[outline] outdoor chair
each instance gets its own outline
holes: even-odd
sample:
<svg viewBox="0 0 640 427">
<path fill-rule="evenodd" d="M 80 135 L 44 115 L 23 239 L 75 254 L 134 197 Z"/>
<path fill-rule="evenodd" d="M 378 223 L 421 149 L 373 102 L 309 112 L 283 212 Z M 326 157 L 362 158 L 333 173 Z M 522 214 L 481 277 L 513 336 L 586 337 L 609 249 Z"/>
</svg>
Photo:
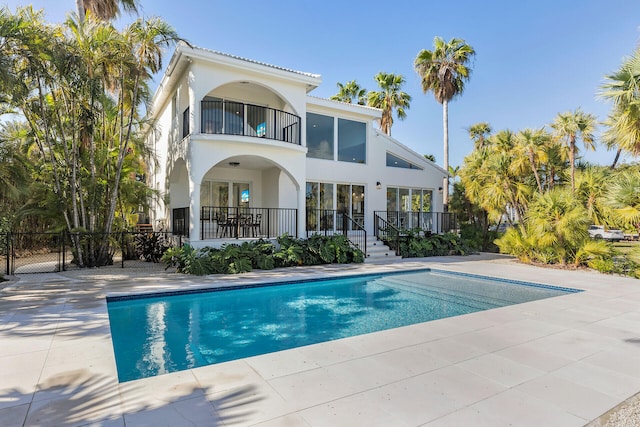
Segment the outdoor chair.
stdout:
<svg viewBox="0 0 640 427">
<path fill-rule="evenodd" d="M 260 231 L 261 225 L 262 214 L 256 214 L 255 218 L 251 223 L 249 228 L 250 228 L 252 235 L 252 237 L 256 237 L 260 235 Z"/>
<path fill-rule="evenodd" d="M 224 214 L 220 214 L 218 218 L 218 237 L 235 237 L 235 233 L 237 224 L 237 217 L 233 215 L 224 216 Z"/>
</svg>

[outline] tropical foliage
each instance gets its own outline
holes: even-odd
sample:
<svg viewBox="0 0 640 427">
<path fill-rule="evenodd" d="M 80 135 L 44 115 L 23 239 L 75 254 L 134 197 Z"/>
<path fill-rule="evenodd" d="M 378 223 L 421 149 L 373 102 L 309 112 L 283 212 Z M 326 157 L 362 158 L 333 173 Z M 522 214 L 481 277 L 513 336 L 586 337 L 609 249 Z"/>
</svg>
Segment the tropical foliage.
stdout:
<svg viewBox="0 0 640 427">
<path fill-rule="evenodd" d="M 327 236 L 315 235 L 307 239 L 298 239 L 285 235 L 279 238 L 277 247 L 270 242 L 262 239 L 250 242 L 244 242 L 240 245 L 232 244 L 225 244 L 220 249 L 214 248 L 205 248 L 197 250 L 188 245 L 178 248 L 172 248 L 166 251 L 162 259 L 168 268 L 176 268 L 178 272 L 197 275 L 218 274 L 234 274 L 247 272 L 256 269 L 268 270 L 279 267 L 288 267 L 304 265 L 315 265 L 337 263 L 361 263 L 365 260 L 362 251 L 353 248 L 345 237 L 341 235 Z"/>
<path fill-rule="evenodd" d="M 25 121 L 4 129 L 1 145 L 16 148 L 15 155 L 30 160 L 28 194 L 21 196 L 25 204 L 17 213 L 24 218 L 40 214 L 40 221 L 70 232 L 109 233 L 125 228 L 134 220 L 133 216 L 152 196 L 142 179 L 151 156 L 140 137 L 145 121 L 139 111 L 149 99 L 149 84 L 154 73 L 161 69 L 162 50 L 178 40 L 175 31 L 161 19 L 138 19 L 120 32 L 108 22 L 95 20 L 90 12 L 83 21 L 72 15 L 63 25 L 51 25 L 43 22 L 42 13 L 29 7 L 18 9 L 13 15 L 5 8 L 0 8 L 0 57 L 3 63 L 0 86 L 1 111 L 14 111 Z M 111 262 L 109 239 L 104 238 L 101 244 L 85 246 L 76 238 L 73 243 L 75 261 L 81 266 L 105 265 Z M 16 192 L 10 189 L 0 197 L 17 197 Z"/>
<path fill-rule="evenodd" d="M 337 94 L 330 97 L 331 100 L 343 102 L 348 103 L 356 103 L 360 105 L 365 105 L 367 101 L 367 90 L 363 88 L 353 79 L 345 84 L 337 83 L 338 89 L 339 90 Z"/>
</svg>

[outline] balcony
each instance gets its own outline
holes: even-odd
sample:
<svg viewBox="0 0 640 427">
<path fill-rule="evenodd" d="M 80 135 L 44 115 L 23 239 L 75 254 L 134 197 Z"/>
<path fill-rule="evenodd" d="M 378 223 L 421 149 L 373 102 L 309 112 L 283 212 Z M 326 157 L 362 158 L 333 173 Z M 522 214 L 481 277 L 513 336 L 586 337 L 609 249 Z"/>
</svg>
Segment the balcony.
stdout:
<svg viewBox="0 0 640 427">
<path fill-rule="evenodd" d="M 221 100 L 201 101 L 201 133 L 208 134 L 216 134 L 246 136 L 275 140 L 294 144 L 301 145 L 301 120 L 299 116 L 283 111 L 261 106 Z"/>
</svg>

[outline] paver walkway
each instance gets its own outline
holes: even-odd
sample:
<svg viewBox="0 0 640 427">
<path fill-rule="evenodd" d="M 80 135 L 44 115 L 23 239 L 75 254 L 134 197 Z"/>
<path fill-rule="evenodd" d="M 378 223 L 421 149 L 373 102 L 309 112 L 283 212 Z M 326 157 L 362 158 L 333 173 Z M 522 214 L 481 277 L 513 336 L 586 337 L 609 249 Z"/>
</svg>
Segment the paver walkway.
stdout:
<svg viewBox="0 0 640 427">
<path fill-rule="evenodd" d="M 111 268 L 55 274 L 26 275 L 0 290 L 0 426 L 98 425 L 117 426 L 379 426 L 582 426 L 640 390 L 640 281 L 584 271 L 567 271 L 526 266 L 499 255 L 424 259 L 387 265 L 325 266 L 202 278 L 146 269 L 126 270 Z M 139 292 L 380 271 L 402 270 L 411 267 L 429 267 L 578 288 L 584 292 L 450 318 L 124 383 L 118 383 L 105 301 L 106 294 Z"/>
</svg>

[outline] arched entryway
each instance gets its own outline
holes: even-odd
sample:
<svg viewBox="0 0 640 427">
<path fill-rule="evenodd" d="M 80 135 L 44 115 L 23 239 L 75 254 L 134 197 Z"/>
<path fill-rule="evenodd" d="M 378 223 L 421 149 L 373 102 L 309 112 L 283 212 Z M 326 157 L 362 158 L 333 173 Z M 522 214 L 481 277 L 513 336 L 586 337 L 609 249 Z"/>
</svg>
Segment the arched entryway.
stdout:
<svg viewBox="0 0 640 427">
<path fill-rule="evenodd" d="M 222 239 L 259 238 L 273 238 L 284 234 L 297 235 L 300 185 L 290 173 L 272 160 L 259 156 L 240 155 L 225 158 L 209 169 L 204 175 L 200 183 L 199 203 L 200 207 L 200 240 Z"/>
</svg>

